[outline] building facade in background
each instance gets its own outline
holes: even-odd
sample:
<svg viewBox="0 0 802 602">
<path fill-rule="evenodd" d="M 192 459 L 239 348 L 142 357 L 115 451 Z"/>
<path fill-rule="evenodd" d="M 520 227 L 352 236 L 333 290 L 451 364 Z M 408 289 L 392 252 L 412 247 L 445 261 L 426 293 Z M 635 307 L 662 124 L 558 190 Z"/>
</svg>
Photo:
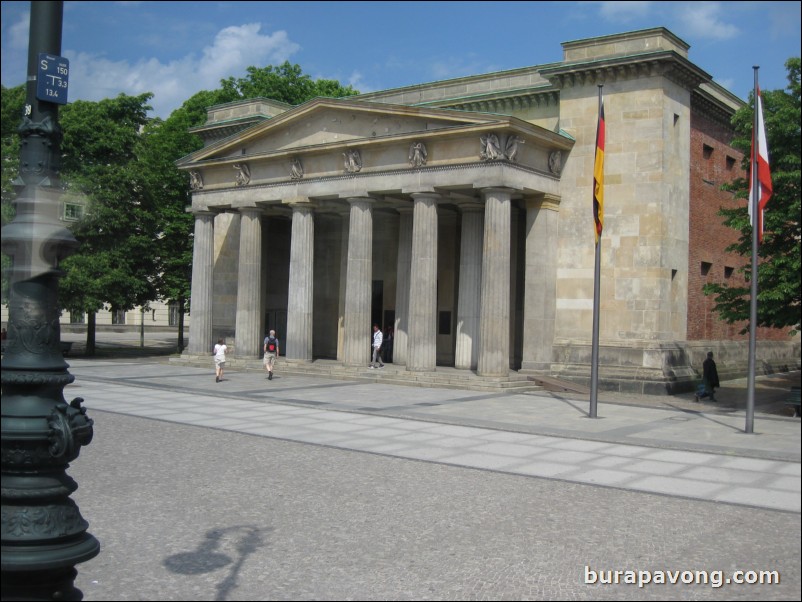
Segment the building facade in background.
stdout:
<svg viewBox="0 0 802 602">
<path fill-rule="evenodd" d="M 731 116 L 744 104 L 688 59 L 688 45 L 664 28 L 564 43 L 562 62 L 371 93 L 344 99 L 316 99 L 295 107 L 260 98 L 209 108 L 207 124 L 195 130 L 206 140 L 204 148 L 178 162 L 190 176 L 195 224 L 189 355 L 206 355 L 213 341 L 222 336 L 233 342 L 237 357 L 258 357 L 265 332 L 276 329 L 287 357 L 302 362 L 326 357 L 354 367 L 368 367 L 372 323 L 393 334 L 393 361 L 412 371 L 433 371 L 444 365 L 499 378 L 514 370 L 547 374 L 586 383 L 590 379 L 595 239 L 592 209 L 592 186 L 599 85 L 603 85 L 606 125 L 604 230 L 601 245 L 600 379 L 604 387 L 631 391 L 662 392 L 689 389 L 708 350 L 713 350 L 723 375 L 746 374 L 748 337 L 717 319 L 700 288 L 707 282 L 738 279 L 743 259 L 723 251 L 737 234 L 721 225 L 718 207 L 737 202 L 719 186 L 743 174 L 741 153 L 731 148 Z M 758 338 L 759 371 L 799 366 L 799 339 L 777 330 L 761 329 Z"/>
</svg>

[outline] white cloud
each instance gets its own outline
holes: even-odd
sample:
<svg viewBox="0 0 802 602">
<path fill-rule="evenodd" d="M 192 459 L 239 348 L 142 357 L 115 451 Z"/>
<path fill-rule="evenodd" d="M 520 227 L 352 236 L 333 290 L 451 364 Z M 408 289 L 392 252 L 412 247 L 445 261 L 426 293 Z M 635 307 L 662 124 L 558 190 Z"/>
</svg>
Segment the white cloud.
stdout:
<svg viewBox="0 0 802 602">
<path fill-rule="evenodd" d="M 82 53 L 64 53 L 70 61 L 70 100 L 82 99 L 93 100 L 117 96 L 121 92 L 133 95 L 149 92 L 155 94 L 151 102 L 157 116 L 166 117 L 185 100 L 200 90 L 218 88 L 220 79 L 244 76 L 246 67 L 281 63 L 300 49 L 299 45 L 291 41 L 285 31 L 278 31 L 267 35 L 260 33 L 261 24 L 255 23 L 225 28 L 218 33 L 212 45 L 203 49 L 200 58 L 193 53 L 165 64 L 154 58 L 142 59 L 133 64 L 126 61 L 112 61 L 99 56 Z"/>
<path fill-rule="evenodd" d="M 723 11 L 720 2 L 687 2 L 678 6 L 679 19 L 690 34 L 700 36 L 706 39 L 724 40 L 732 38 L 739 34 L 739 30 L 736 26 L 723 22 Z"/>
<path fill-rule="evenodd" d="M 10 47 L 15 49 L 27 51 L 30 25 L 30 13 L 26 11 L 24 14 L 20 15 L 19 21 L 12 25 L 9 30 L 10 40 Z"/>
<path fill-rule="evenodd" d="M 362 73 L 358 71 L 354 71 L 349 77 L 347 81 L 350 86 L 356 90 L 358 90 L 362 93 L 366 93 L 374 91 L 374 89 L 366 83 L 364 82 Z"/>
<path fill-rule="evenodd" d="M 648 15 L 653 3 L 649 1 L 604 1 L 600 3 L 600 13 L 605 20 L 616 23 L 625 23 Z"/>
</svg>

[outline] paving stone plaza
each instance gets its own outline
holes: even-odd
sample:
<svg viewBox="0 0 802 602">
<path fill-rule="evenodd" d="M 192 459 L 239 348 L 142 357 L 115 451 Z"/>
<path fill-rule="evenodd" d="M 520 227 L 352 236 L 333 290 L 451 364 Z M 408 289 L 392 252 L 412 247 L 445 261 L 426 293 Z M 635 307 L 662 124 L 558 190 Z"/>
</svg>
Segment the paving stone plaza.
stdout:
<svg viewBox="0 0 802 602">
<path fill-rule="evenodd" d="M 76 382 L 65 389 L 66 399 L 81 395 L 95 424 L 95 438 L 68 470 L 81 486 L 73 497 L 101 545 L 101 555 L 81 565 L 76 583 L 86 600 L 457 599 L 798 599 L 800 588 L 800 420 L 757 412 L 754 435 L 743 434 L 744 412 L 672 397 L 674 406 L 601 397 L 598 420 L 587 419 L 587 400 L 553 393 L 503 395 L 342 381 L 277 373 L 271 382 L 261 372 L 227 371 L 223 383 L 215 384 L 213 369 L 172 365 L 163 361 L 69 359 Z M 675 576 L 703 574 L 707 583 L 600 584 L 612 571 L 679 571 Z M 777 571 L 780 584 L 736 585 L 737 571 Z M 744 394 L 724 383 L 720 398 Z"/>
</svg>

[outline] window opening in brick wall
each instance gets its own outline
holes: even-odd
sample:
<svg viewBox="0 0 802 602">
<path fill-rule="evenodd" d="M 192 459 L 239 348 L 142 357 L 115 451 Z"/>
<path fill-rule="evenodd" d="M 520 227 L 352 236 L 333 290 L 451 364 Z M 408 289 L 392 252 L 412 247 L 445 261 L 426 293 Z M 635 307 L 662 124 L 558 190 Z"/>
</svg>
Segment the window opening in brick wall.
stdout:
<svg viewBox="0 0 802 602">
<path fill-rule="evenodd" d="M 701 275 L 703 276 L 707 276 L 712 266 L 712 264 L 707 262 L 701 262 Z"/>
<path fill-rule="evenodd" d="M 726 158 L 726 169 L 731 171 L 735 166 L 736 160 L 734 157 L 728 156 Z"/>
<path fill-rule="evenodd" d="M 703 144 L 703 155 L 704 159 L 710 159 L 713 153 L 714 148 L 706 144 Z"/>
<path fill-rule="evenodd" d="M 724 274 L 725 278 L 731 278 L 734 272 L 734 268 L 729 266 L 725 266 L 724 270 Z"/>
</svg>

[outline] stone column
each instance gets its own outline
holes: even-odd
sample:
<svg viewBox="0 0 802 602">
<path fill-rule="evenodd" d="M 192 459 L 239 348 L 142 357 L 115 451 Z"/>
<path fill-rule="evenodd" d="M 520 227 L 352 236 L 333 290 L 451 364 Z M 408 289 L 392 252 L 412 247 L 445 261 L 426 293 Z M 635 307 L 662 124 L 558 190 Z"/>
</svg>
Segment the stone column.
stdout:
<svg viewBox="0 0 802 602">
<path fill-rule="evenodd" d="M 339 303 L 338 314 L 338 328 L 337 361 L 344 362 L 345 316 L 345 301 L 347 285 L 348 251 L 350 223 L 350 212 L 342 214 L 341 244 L 340 253 Z"/>
<path fill-rule="evenodd" d="M 313 207 L 308 203 L 293 203 L 289 280 L 289 290 L 286 358 L 310 361 L 313 359 L 313 285 L 314 263 L 314 216 Z"/>
<path fill-rule="evenodd" d="M 350 210 L 347 275 L 345 302 L 343 364 L 350 366 L 367 367 L 370 361 L 371 327 L 372 265 L 373 224 L 372 209 L 373 200 L 368 198 L 349 198 Z"/>
<path fill-rule="evenodd" d="M 438 234 L 437 207 L 438 193 L 413 193 L 414 205 L 412 237 L 408 319 L 409 323 L 406 365 L 409 371 L 434 371 L 436 366 L 437 306 L 437 256 Z"/>
<path fill-rule="evenodd" d="M 193 211 L 195 217 L 192 276 L 191 281 L 191 309 L 190 332 L 187 352 L 192 355 L 208 355 L 212 350 L 215 341 L 212 340 L 213 277 L 214 253 L 214 213 L 207 211 Z"/>
<path fill-rule="evenodd" d="M 480 319 L 480 347 L 477 374 L 487 376 L 507 376 L 509 372 L 510 340 L 509 331 L 510 309 L 510 262 L 511 208 L 510 191 L 490 188 L 482 191 L 485 201 L 485 217 L 483 247 Z"/>
<path fill-rule="evenodd" d="M 410 280 L 412 250 L 413 208 L 398 208 L 400 216 L 399 225 L 399 235 L 397 264 L 396 303 L 393 348 L 393 363 L 399 365 L 406 364 L 408 343 Z"/>
<path fill-rule="evenodd" d="M 258 357 L 261 353 L 262 335 L 260 331 L 261 321 L 261 274 L 262 252 L 261 209 L 254 207 L 244 207 L 239 210 L 241 217 L 241 227 L 240 234 L 235 337 L 236 341 L 234 352 L 237 357 L 244 358 Z"/>
<path fill-rule="evenodd" d="M 455 368 L 473 370 L 477 368 L 479 351 L 480 300 L 482 269 L 482 253 L 484 218 L 481 203 L 465 202 L 459 204 L 462 215 L 458 302 L 455 359 Z"/>
<path fill-rule="evenodd" d="M 549 372 L 551 367 L 556 313 L 556 275 L 559 197 L 551 195 L 543 195 L 527 201 L 526 244 L 524 306 L 524 339 L 522 369 Z"/>
</svg>

